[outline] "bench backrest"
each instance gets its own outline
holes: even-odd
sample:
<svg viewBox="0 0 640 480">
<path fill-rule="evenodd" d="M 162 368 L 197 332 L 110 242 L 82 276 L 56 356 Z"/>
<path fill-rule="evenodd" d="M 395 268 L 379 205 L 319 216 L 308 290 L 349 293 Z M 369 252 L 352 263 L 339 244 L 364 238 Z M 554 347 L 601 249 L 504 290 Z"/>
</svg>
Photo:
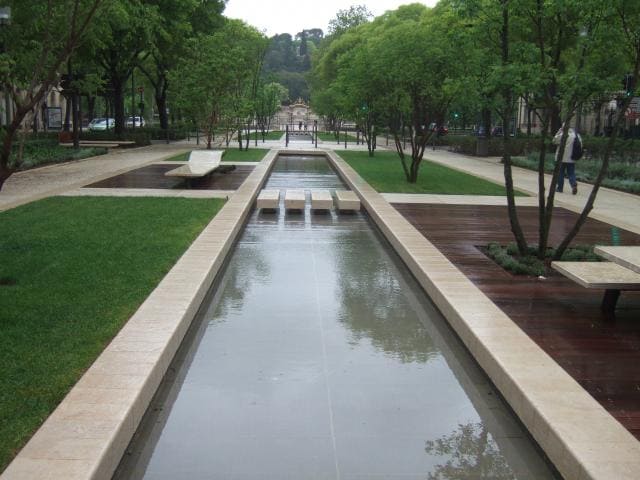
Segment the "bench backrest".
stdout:
<svg viewBox="0 0 640 480">
<path fill-rule="evenodd" d="M 189 169 L 194 173 L 207 173 L 218 167 L 222 158 L 223 151 L 215 151 L 199 150 L 191 152 L 188 163 Z"/>
</svg>

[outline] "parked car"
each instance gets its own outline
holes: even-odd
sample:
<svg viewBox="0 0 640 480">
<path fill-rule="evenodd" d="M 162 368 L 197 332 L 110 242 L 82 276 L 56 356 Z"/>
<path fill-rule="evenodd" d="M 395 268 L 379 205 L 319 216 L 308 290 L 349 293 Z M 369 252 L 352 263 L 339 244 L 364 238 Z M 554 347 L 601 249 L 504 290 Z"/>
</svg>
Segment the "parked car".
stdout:
<svg viewBox="0 0 640 480">
<path fill-rule="evenodd" d="M 104 131 L 108 129 L 114 128 L 115 124 L 115 119 L 111 118 L 94 118 L 89 124 L 89 129 L 93 131 Z"/>
<path fill-rule="evenodd" d="M 503 136 L 504 133 L 503 126 L 498 125 L 500 126 L 496 126 L 492 129 L 491 134 L 494 137 Z M 509 135 L 512 136 L 514 136 L 514 134 L 512 130 Z"/>
<path fill-rule="evenodd" d="M 126 128 L 130 128 L 134 127 L 134 118 L 135 120 L 135 127 L 143 127 L 147 124 L 146 123 L 143 117 L 137 116 L 133 117 L 133 116 L 127 118 L 125 124 Z"/>
<path fill-rule="evenodd" d="M 436 132 L 437 136 L 444 136 L 448 134 L 448 127 L 447 127 L 443 125 L 438 126 L 434 123 L 433 122 L 430 126 L 431 131 L 432 131 Z"/>
</svg>

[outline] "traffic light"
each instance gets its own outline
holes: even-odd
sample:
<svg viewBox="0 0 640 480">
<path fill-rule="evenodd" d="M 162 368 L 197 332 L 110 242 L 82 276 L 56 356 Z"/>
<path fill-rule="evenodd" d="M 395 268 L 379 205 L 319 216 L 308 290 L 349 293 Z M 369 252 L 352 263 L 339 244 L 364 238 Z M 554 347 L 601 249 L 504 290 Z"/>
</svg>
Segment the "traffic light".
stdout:
<svg viewBox="0 0 640 480">
<path fill-rule="evenodd" d="M 627 97 L 633 96 L 635 88 L 635 79 L 633 75 L 631 74 L 626 74 L 623 79 L 623 86 L 625 93 Z"/>
</svg>

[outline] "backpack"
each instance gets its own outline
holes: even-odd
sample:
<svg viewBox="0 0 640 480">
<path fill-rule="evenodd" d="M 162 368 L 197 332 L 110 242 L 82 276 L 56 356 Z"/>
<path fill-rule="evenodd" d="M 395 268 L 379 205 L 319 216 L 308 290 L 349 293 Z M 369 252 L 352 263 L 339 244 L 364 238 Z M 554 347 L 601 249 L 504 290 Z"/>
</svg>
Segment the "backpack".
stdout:
<svg viewBox="0 0 640 480">
<path fill-rule="evenodd" d="M 577 133 L 573 143 L 571 157 L 572 160 L 576 161 L 582 158 L 584 151 L 582 143 L 580 136 Z"/>
</svg>

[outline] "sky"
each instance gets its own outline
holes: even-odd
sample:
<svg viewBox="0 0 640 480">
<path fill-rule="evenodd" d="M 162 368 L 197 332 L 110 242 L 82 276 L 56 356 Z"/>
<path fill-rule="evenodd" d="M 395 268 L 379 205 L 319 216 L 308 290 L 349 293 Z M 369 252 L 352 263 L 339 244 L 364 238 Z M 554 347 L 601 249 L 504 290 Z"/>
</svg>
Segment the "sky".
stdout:
<svg viewBox="0 0 640 480">
<path fill-rule="evenodd" d="M 262 31 L 268 36 L 272 36 L 277 33 L 289 33 L 294 35 L 304 29 L 321 28 L 326 34 L 329 21 L 334 18 L 338 10 L 344 10 L 355 4 L 365 4 L 375 16 L 382 15 L 385 11 L 395 9 L 401 5 L 411 3 L 422 3 L 428 6 L 434 6 L 438 0 L 356 0 L 352 1 L 338 0 L 228 0 L 224 14 L 228 17 L 241 19 Z"/>
</svg>

